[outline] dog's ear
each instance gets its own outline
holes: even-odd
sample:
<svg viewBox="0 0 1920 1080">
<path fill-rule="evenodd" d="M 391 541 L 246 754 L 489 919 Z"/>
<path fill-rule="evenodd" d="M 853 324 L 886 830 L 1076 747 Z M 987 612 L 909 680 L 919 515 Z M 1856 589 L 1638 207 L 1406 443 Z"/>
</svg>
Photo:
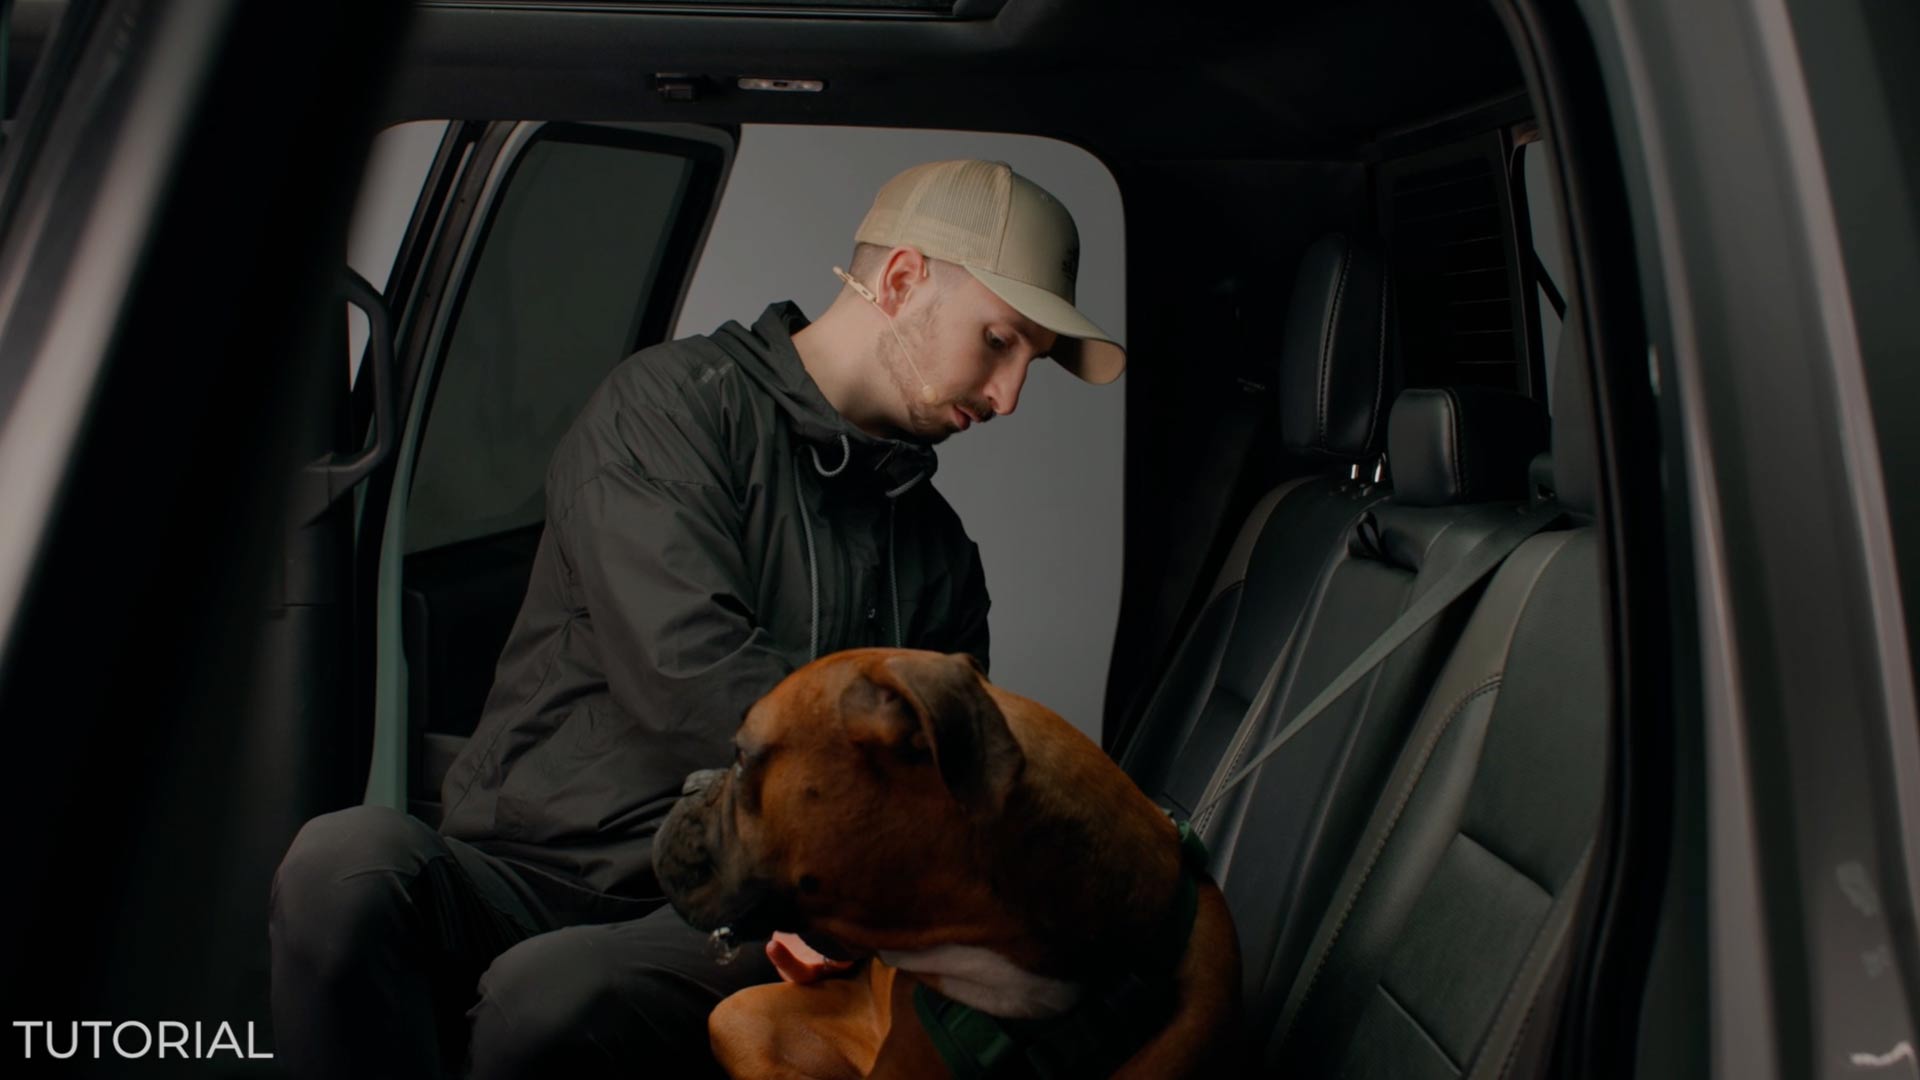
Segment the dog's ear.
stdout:
<svg viewBox="0 0 1920 1080">
<path fill-rule="evenodd" d="M 968 654 L 943 655 L 929 652 L 907 652 L 874 664 L 843 693 L 842 712 L 878 729 L 887 743 L 930 754 L 946 788 L 972 815 L 983 816 L 998 814 L 1025 761 L 1002 713 L 988 693 L 975 660 Z"/>
</svg>

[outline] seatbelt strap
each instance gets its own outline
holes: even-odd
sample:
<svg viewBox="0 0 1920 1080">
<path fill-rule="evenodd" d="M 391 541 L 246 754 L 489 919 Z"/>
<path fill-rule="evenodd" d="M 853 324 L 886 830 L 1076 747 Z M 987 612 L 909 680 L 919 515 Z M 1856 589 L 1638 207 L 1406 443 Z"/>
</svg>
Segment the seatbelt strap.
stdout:
<svg viewBox="0 0 1920 1080">
<path fill-rule="evenodd" d="M 1417 599 L 1246 763 L 1211 791 L 1192 812 L 1192 819 L 1199 820 L 1217 801 L 1256 772 L 1260 766 L 1308 724 L 1415 635 L 1496 570 L 1521 544 L 1562 517 L 1560 507 L 1550 503 L 1532 507 L 1479 542 L 1434 585 Z M 1276 666 L 1286 660 L 1284 652 Z"/>
<path fill-rule="evenodd" d="M 1567 304 L 1539 256 L 1536 250 L 1529 249 L 1530 265 L 1534 279 L 1559 318 L 1566 320 Z"/>
<path fill-rule="evenodd" d="M 1247 708 L 1195 805 L 1200 808 L 1187 817 L 1202 837 L 1210 834 L 1216 801 L 1213 797 L 1227 777 L 1237 769 L 1249 744 L 1257 735 L 1260 718 L 1268 712 L 1282 676 L 1305 625 L 1314 617 L 1333 571 L 1345 555 L 1347 544 L 1335 545 L 1315 577 L 1313 586 Z M 1347 536 L 1370 520 L 1372 503 L 1368 503 L 1341 532 Z"/>
</svg>

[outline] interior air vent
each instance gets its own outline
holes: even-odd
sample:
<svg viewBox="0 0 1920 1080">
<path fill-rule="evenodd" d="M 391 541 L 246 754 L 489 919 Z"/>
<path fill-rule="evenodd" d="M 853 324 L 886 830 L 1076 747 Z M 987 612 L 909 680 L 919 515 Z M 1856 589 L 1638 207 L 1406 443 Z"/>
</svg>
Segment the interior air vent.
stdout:
<svg viewBox="0 0 1920 1080">
<path fill-rule="evenodd" d="M 1517 273 L 1506 225 L 1512 219 L 1500 177 L 1498 137 L 1383 165 L 1383 212 L 1393 267 L 1404 370 L 1409 386 L 1474 384 L 1528 390 Z"/>
</svg>

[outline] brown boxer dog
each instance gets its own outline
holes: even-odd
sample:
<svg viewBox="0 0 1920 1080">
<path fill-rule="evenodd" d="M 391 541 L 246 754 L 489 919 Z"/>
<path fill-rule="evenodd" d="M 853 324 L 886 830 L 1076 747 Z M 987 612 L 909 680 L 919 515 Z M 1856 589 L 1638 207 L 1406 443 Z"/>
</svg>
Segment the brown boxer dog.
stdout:
<svg viewBox="0 0 1920 1080">
<path fill-rule="evenodd" d="M 827 656 L 796 671 L 750 709 L 736 735 L 733 767 L 693 774 L 655 840 L 654 867 L 675 909 L 694 927 L 758 938 L 780 929 L 828 938 L 867 960 L 851 973 L 805 985 L 778 983 L 749 988 L 724 999 L 710 1016 L 709 1033 L 717 1058 L 735 1079 L 952 1076 L 923 1009 L 942 997 L 1028 1032 L 1110 996 L 1119 971 L 1161 988 L 1155 1029 L 1116 1031 L 1099 1044 L 1126 1057 L 1091 1069 L 1127 1079 L 1218 1076 L 1238 1062 L 1239 953 L 1231 918 L 1219 888 L 1200 874 L 1196 890 L 1175 826 L 1099 748 L 1049 709 L 988 684 L 968 655 L 865 648 Z M 938 993 L 915 997 L 916 983 Z"/>
</svg>

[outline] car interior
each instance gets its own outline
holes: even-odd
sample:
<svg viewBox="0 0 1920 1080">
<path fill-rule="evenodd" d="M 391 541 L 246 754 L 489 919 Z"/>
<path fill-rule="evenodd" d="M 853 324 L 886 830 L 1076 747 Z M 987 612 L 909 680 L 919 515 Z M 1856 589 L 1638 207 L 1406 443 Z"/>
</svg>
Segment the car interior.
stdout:
<svg viewBox="0 0 1920 1080">
<path fill-rule="evenodd" d="M 636 348 L 662 337 L 659 315 L 633 311 L 633 295 L 669 311 L 724 164 L 713 145 L 596 120 L 713 126 L 800 122 L 1019 131 L 1072 140 L 1110 168 L 1129 208 L 1127 564 L 1105 725 L 1108 747 L 1148 792 L 1182 817 L 1193 812 L 1242 937 L 1249 1039 L 1263 1070 L 1350 1075 L 1424 1075 L 1542 1068 L 1540 1036 L 1566 977 L 1572 921 L 1602 821 L 1611 706 L 1586 370 L 1577 321 L 1549 357 L 1542 324 L 1576 317 L 1536 251 L 1530 213 L 1557 229 L 1554 204 L 1529 205 L 1521 158 L 1548 152 L 1505 32 L 1492 9 L 1472 4 L 1302 5 L 1256 21 L 1192 19 L 1179 28 L 1090 5 L 1013 0 L 1005 5 L 849 5 L 842 18 L 718 17 L 447 3 L 424 9 L 390 104 L 392 118 L 477 118 L 450 130 L 434 169 L 489 142 L 599 148 L 602 171 L 625 149 L 667 157 L 673 179 L 620 187 L 676 193 L 658 242 L 621 244 L 660 255 L 632 267 L 608 329 Z M 473 726 L 527 578 L 539 523 L 406 551 L 400 577 L 408 720 L 407 807 L 432 821 L 441 776 Z M 1232 787 L 1223 783 L 1477 545 L 1543 505 L 1545 527 Z M 422 381 L 425 311 L 408 283 L 434 276 L 403 255 L 386 299 L 396 307 L 401 411 L 459 378 L 452 364 Z M 437 208 L 424 201 L 403 250 L 426 261 Z M 598 378 L 590 369 L 554 393 L 577 408 Z M 822 90 L 753 91 L 745 80 L 771 75 Z M 381 513 L 362 511 L 360 550 L 378 549 Z M 438 291 L 485 290 L 485 237 L 467 283 Z M 512 448 L 538 465 L 551 443 Z M 421 455 L 413 505 L 433 465 Z"/>
<path fill-rule="evenodd" d="M 1626 656 L 1662 649 L 1658 599 L 1626 609 L 1634 565 L 1615 491 L 1637 466 L 1602 424 L 1592 328 L 1638 315 L 1597 305 L 1598 215 L 1566 108 L 1550 110 L 1518 16 L 1483 0 L 1327 0 L 1164 9 L 1094 0 L 425 0 L 371 94 L 378 128 L 449 119 L 384 289 L 340 287 L 374 329 L 352 387 L 315 382 L 317 419 L 300 434 L 298 499 L 254 705 L 292 769 L 272 829 L 378 793 L 437 821 L 439 781 L 476 722 L 539 542 L 539 475 L 558 432 L 544 421 L 505 441 L 435 437 L 436 402 L 477 394 L 507 416 L 570 416 L 617 358 L 668 335 L 745 125 L 838 125 L 1037 134 L 1083 147 L 1110 171 L 1126 205 L 1127 335 L 1124 568 L 1100 730 L 1104 747 L 1148 793 L 1199 831 L 1239 927 L 1248 1054 L 1259 1075 L 1543 1076 L 1568 1054 L 1605 1062 L 1639 1021 L 1638 1000 L 1603 992 L 1643 977 L 1654 920 L 1618 883 L 1663 856 L 1639 823 L 1659 802 L 1628 798 L 1620 756 L 1632 731 L 1660 723 L 1663 705 L 1627 709 Z M 501 335 L 488 277 L 515 249 L 489 242 L 540 196 L 515 180 L 547 169 L 603 179 L 609 194 L 549 242 L 608 249 L 603 296 L 567 299 L 583 358 L 533 383 L 464 376 L 452 360 Z M 434 516 L 451 466 L 522 478 L 484 512 L 441 527 Z M 45 48 L 52 18 L 15 27 L 15 75 Z M 234 960 L 264 987 L 264 948 L 244 939 Z M 1638 759 L 1633 792 L 1661 790 L 1659 756 Z M 331 326 L 315 355 L 344 353 L 344 326 Z M 1639 518 L 1631 545 L 1659 545 L 1658 526 Z"/>
</svg>

